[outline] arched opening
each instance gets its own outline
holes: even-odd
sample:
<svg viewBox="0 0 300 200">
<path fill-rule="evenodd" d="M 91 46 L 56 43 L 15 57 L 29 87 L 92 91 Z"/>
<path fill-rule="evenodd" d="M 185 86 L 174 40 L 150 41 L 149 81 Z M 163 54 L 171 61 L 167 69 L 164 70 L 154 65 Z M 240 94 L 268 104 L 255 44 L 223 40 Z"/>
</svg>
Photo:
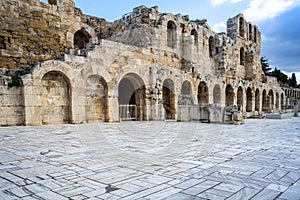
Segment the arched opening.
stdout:
<svg viewBox="0 0 300 200">
<path fill-rule="evenodd" d="M 220 87 L 218 84 L 214 86 L 213 93 L 213 98 L 214 100 L 213 99 L 214 104 L 220 104 L 221 102 L 221 92 Z"/>
<path fill-rule="evenodd" d="M 86 120 L 87 122 L 91 122 L 108 121 L 108 90 L 106 81 L 101 76 L 97 75 L 92 75 L 90 76 L 89 76 L 86 82 L 86 100 L 85 104 Z"/>
<path fill-rule="evenodd" d="M 249 24 L 249 40 L 252 40 L 252 26 L 253 25 Z"/>
<path fill-rule="evenodd" d="M 4 36 L 0 36 L 0 49 L 6 49 L 7 48 L 5 40 L 5 37 Z"/>
<path fill-rule="evenodd" d="M 267 97 L 268 101 L 269 111 L 273 111 L 274 109 L 274 94 L 272 90 L 270 90 L 268 94 L 268 99 Z"/>
<path fill-rule="evenodd" d="M 208 88 L 205 82 L 203 81 L 199 83 L 198 90 L 198 104 L 208 104 L 209 100 L 209 97 Z"/>
<path fill-rule="evenodd" d="M 118 98 L 119 106 L 119 116 L 120 120 L 136 120 L 140 121 L 144 120 L 144 116 L 145 96 L 145 85 L 142 79 L 138 75 L 133 73 L 129 73 L 124 76 L 119 83 L 118 90 L 118 94 L 119 94 Z"/>
<path fill-rule="evenodd" d="M 243 47 L 241 47 L 240 52 L 240 65 L 244 65 L 245 63 L 245 52 Z"/>
<path fill-rule="evenodd" d="M 174 82 L 170 79 L 166 79 L 163 83 L 163 105 L 165 112 L 165 118 L 168 119 L 175 119 L 176 112 L 175 103 L 175 93 Z"/>
<path fill-rule="evenodd" d="M 257 27 L 254 27 L 254 42 L 257 43 Z"/>
<path fill-rule="evenodd" d="M 262 97 L 262 110 L 265 112 L 267 112 L 269 108 L 268 105 L 268 99 L 266 90 L 263 90 Z"/>
<path fill-rule="evenodd" d="M 57 0 L 48 0 L 48 4 L 53 5 L 57 5 Z"/>
<path fill-rule="evenodd" d="M 239 19 L 239 35 L 244 38 L 245 33 L 244 30 L 244 20 L 241 16 Z"/>
<path fill-rule="evenodd" d="M 171 48 L 176 48 L 176 26 L 174 22 L 172 21 L 168 21 L 167 26 L 167 46 Z"/>
<path fill-rule="evenodd" d="M 191 85 L 189 81 L 184 81 L 182 85 L 181 92 L 182 95 L 192 95 L 192 92 Z"/>
<path fill-rule="evenodd" d="M 41 98 L 42 118 L 42 124 L 62 124 L 71 122 L 71 88 L 69 79 L 65 75 L 60 72 L 56 71 L 50 71 L 43 76 L 42 81 L 42 94 Z"/>
<path fill-rule="evenodd" d="M 91 37 L 87 31 L 83 28 L 82 29 L 77 31 L 74 36 L 74 45 L 75 49 L 83 49 L 87 48 L 87 44 L 89 43 Z"/>
<path fill-rule="evenodd" d="M 226 95 L 225 104 L 226 106 L 233 105 L 234 105 L 234 92 L 233 88 L 229 83 L 226 87 Z"/>
<path fill-rule="evenodd" d="M 259 89 L 256 89 L 255 96 L 255 111 L 259 111 L 260 107 L 260 94 Z"/>
<path fill-rule="evenodd" d="M 215 44 L 214 39 L 211 35 L 209 38 L 209 56 L 212 57 L 213 57 L 213 52 L 214 54 L 213 50 L 214 52 Z"/>
<path fill-rule="evenodd" d="M 279 110 L 279 102 L 280 104 L 279 94 L 280 93 L 276 92 L 276 101 L 275 106 L 276 110 Z"/>
<path fill-rule="evenodd" d="M 285 103 L 284 98 L 284 94 L 282 92 L 281 97 L 281 107 L 282 111 L 285 106 L 285 105 L 284 101 Z"/>
<path fill-rule="evenodd" d="M 196 30 L 194 29 L 192 29 L 191 34 L 193 37 L 194 35 L 194 43 L 197 44 L 198 44 L 198 35 Z"/>
<path fill-rule="evenodd" d="M 249 87 L 248 87 L 246 92 L 247 100 L 246 108 L 246 112 L 250 112 L 254 111 L 252 109 L 253 98 L 252 93 L 252 89 Z"/>
<path fill-rule="evenodd" d="M 238 87 L 237 94 L 237 106 L 242 109 L 239 110 L 243 110 L 243 91 L 242 87 Z"/>
</svg>

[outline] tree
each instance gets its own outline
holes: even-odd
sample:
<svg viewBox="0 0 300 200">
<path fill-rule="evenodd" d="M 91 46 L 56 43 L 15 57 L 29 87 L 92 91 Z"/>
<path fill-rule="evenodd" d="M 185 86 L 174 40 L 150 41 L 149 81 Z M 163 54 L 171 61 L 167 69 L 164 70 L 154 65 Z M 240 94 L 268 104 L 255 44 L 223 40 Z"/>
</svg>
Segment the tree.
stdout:
<svg viewBox="0 0 300 200">
<path fill-rule="evenodd" d="M 297 87 L 297 82 L 296 78 L 295 73 L 292 73 L 292 75 L 289 81 L 289 85 L 292 87 Z"/>
<path fill-rule="evenodd" d="M 268 59 L 264 58 L 266 57 L 261 57 L 261 60 L 260 58 L 262 69 L 265 75 L 269 75 L 270 72 L 269 72 L 272 68 L 269 66 Z"/>
<path fill-rule="evenodd" d="M 269 74 L 270 76 L 275 77 L 278 79 L 276 80 L 284 84 L 289 84 L 289 80 L 288 76 L 275 67 L 275 69 L 271 72 Z"/>
</svg>

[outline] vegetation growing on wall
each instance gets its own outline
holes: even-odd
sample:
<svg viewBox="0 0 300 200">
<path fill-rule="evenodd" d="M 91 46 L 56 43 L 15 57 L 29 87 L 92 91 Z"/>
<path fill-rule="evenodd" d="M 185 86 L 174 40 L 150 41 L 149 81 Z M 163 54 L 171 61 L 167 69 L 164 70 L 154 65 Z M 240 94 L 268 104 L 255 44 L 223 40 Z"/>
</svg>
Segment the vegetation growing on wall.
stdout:
<svg viewBox="0 0 300 200">
<path fill-rule="evenodd" d="M 19 78 L 20 77 L 15 76 L 11 76 L 11 81 L 12 82 L 8 83 L 8 87 L 20 87 L 21 86 L 21 82 Z"/>
</svg>

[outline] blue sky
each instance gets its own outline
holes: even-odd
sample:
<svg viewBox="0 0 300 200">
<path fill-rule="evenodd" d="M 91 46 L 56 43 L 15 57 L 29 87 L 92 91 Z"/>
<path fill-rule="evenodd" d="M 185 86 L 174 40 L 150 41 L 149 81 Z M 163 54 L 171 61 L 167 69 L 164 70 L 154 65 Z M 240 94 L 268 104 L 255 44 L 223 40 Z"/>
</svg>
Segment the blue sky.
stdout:
<svg viewBox="0 0 300 200">
<path fill-rule="evenodd" d="M 207 19 L 210 26 L 217 32 L 221 32 L 225 31 L 225 26 L 227 19 L 240 13 L 244 13 L 246 20 L 258 25 L 262 35 L 262 56 L 264 56 L 269 60 L 269 64 L 280 69 L 290 76 L 292 72 L 296 72 L 298 84 L 300 81 L 300 0 L 171 0 L 112 0 L 108 1 L 92 0 L 75 0 L 75 5 L 81 9 L 86 14 L 104 18 L 108 21 L 113 21 L 122 17 L 122 15 L 131 12 L 133 8 L 142 5 L 150 7 L 158 5 L 160 12 L 180 13 L 183 15 L 189 15 L 191 19 Z"/>
</svg>

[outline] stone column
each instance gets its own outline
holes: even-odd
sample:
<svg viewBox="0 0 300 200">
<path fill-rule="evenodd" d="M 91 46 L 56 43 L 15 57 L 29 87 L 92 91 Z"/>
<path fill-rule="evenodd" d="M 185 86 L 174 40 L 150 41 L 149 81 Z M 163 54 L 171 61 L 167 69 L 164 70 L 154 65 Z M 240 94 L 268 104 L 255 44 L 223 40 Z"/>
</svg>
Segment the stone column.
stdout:
<svg viewBox="0 0 300 200">
<path fill-rule="evenodd" d="M 252 109 L 251 107 L 252 112 L 255 111 L 255 92 L 253 91 L 252 90 L 251 97 Z"/>
<path fill-rule="evenodd" d="M 71 94 L 71 109 L 72 111 L 71 116 L 72 114 L 71 122 L 76 124 L 86 122 L 86 118 L 85 105 L 86 105 L 85 98 L 85 89 L 83 88 L 78 88 L 74 87 L 70 89 L 72 90 Z"/>
<path fill-rule="evenodd" d="M 119 109 L 118 96 L 116 95 L 113 96 L 109 95 L 108 98 L 108 122 L 118 122 L 120 121 L 119 114 Z"/>
<path fill-rule="evenodd" d="M 178 106 L 178 95 L 175 94 L 174 97 L 175 101 L 174 99 L 175 103 L 175 105 L 174 105 L 176 113 L 173 115 L 175 115 L 174 118 L 176 121 L 178 117 L 178 111 L 179 113 Z"/>
<path fill-rule="evenodd" d="M 263 104 L 262 106 L 263 99 L 263 95 L 261 91 L 259 94 L 259 109 L 258 110 L 260 114 L 262 112 Z"/>
<path fill-rule="evenodd" d="M 247 112 L 247 91 L 245 90 L 243 90 L 243 99 L 242 108 L 243 110 L 241 111 L 246 112 Z"/>
<path fill-rule="evenodd" d="M 236 91 L 233 95 L 233 105 L 237 105 L 237 89 Z"/>
<path fill-rule="evenodd" d="M 29 80 L 25 78 L 24 79 L 22 78 L 24 85 L 23 89 L 24 101 L 25 109 L 24 107 L 25 121 L 25 125 L 30 126 L 38 125 L 42 125 L 42 114 L 43 116 L 41 105 L 41 87 L 37 86 L 34 85 L 33 80 Z"/>
</svg>

